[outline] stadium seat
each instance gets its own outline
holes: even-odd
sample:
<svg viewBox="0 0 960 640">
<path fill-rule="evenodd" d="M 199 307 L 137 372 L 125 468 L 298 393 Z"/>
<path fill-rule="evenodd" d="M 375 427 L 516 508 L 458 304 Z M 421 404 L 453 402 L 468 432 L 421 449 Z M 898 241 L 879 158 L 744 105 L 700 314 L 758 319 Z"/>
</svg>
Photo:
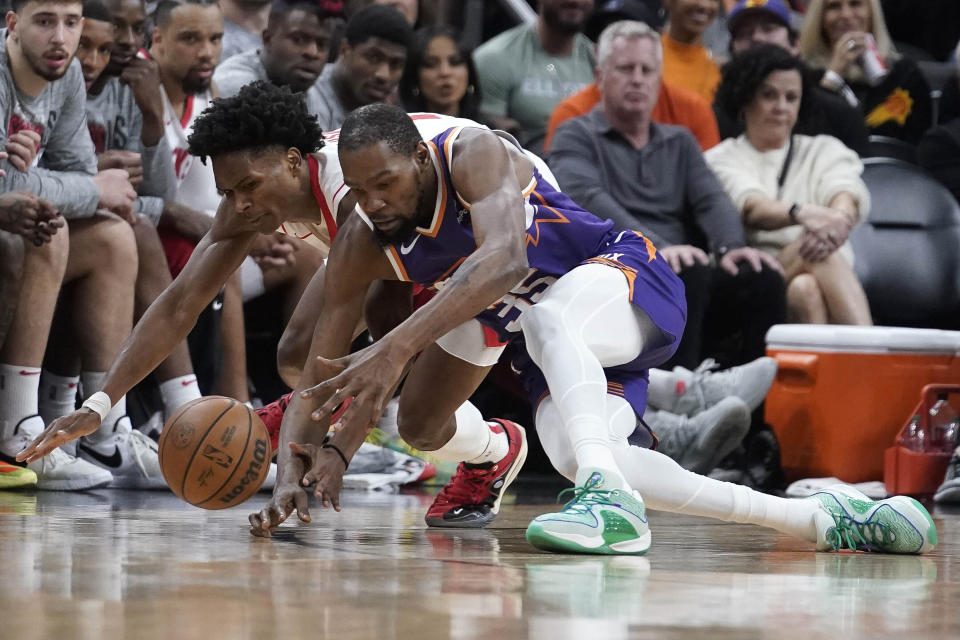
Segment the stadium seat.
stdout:
<svg viewBox="0 0 960 640">
<path fill-rule="evenodd" d="M 863 178 L 871 193 L 872 208 L 866 221 L 853 231 L 851 241 L 856 257 L 855 268 L 867 294 L 875 323 L 880 325 L 960 329 L 960 206 L 948 190 L 920 169 L 907 163 L 887 158 L 864 159 L 865 170 Z"/>
<path fill-rule="evenodd" d="M 886 136 L 876 135 L 870 135 L 868 139 L 868 144 L 864 157 L 873 158 L 891 158 L 906 162 L 913 164 L 917 164 L 917 160 L 916 147 L 899 139 Z"/>
</svg>

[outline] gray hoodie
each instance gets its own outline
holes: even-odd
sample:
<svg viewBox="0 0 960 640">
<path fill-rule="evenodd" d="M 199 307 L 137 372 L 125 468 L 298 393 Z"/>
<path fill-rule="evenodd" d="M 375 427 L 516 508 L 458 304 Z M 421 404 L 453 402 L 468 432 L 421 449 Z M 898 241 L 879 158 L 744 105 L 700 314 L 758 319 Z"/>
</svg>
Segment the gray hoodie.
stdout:
<svg viewBox="0 0 960 640">
<path fill-rule="evenodd" d="M 156 146 L 144 147 L 141 139 L 142 123 L 142 113 L 136 103 L 131 89 L 116 77 L 111 77 L 98 95 L 88 95 L 86 102 L 86 116 L 90 135 L 97 154 L 109 150 L 122 150 L 140 153 L 143 170 L 143 180 L 138 190 L 139 195 L 134 205 L 134 210 L 145 215 L 156 225 L 159 221 L 164 205 L 164 200 L 174 200 L 176 193 L 176 181 L 172 160 L 172 154 L 165 138 L 161 138 Z"/>
<path fill-rule="evenodd" d="M 48 83 L 37 97 L 31 98 L 19 91 L 13 79 L 6 44 L 7 29 L 1 29 L 0 34 L 0 109 L 5 125 L 0 132 L 0 149 L 4 146 L 7 137 L 23 129 L 32 129 L 41 134 L 41 145 L 35 166 L 25 173 L 17 170 L 6 160 L 0 161 L 0 167 L 7 172 L 0 180 L 0 192 L 19 190 L 31 192 L 49 201 L 67 218 L 89 217 L 95 213 L 101 195 L 92 178 L 97 173 L 97 161 L 86 124 L 85 112 L 86 92 L 79 62 L 74 58 L 63 78 Z"/>
</svg>

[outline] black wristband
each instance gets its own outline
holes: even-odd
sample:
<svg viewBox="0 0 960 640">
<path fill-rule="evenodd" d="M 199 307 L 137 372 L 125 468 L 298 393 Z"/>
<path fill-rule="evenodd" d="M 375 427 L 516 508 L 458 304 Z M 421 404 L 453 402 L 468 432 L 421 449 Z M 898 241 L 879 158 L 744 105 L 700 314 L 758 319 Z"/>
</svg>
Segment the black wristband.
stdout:
<svg viewBox="0 0 960 640">
<path fill-rule="evenodd" d="M 788 217 L 790 221 L 794 224 L 799 224 L 797 217 L 797 213 L 801 207 L 800 203 L 795 203 L 790 206 L 788 213 Z"/>
<path fill-rule="evenodd" d="M 340 448 L 334 444 L 329 442 L 322 445 L 322 448 L 326 448 L 333 449 L 339 456 L 345 465 L 345 469 L 350 465 L 346 457 Z"/>
</svg>

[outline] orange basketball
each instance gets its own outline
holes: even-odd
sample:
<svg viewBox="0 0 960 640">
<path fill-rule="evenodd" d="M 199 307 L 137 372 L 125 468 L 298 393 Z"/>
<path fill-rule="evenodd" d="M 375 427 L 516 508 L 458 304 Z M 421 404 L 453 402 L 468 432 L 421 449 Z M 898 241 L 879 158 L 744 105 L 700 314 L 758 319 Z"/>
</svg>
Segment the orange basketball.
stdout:
<svg viewBox="0 0 960 640">
<path fill-rule="evenodd" d="M 270 442 L 266 428 L 260 419 L 242 403 L 234 399 L 220 396 L 207 396 L 185 404 L 168 421 L 159 440 L 159 462 L 164 478 L 174 494 L 191 504 L 206 509 L 222 509 L 244 502 L 258 490 L 267 476 L 270 468 Z"/>
</svg>

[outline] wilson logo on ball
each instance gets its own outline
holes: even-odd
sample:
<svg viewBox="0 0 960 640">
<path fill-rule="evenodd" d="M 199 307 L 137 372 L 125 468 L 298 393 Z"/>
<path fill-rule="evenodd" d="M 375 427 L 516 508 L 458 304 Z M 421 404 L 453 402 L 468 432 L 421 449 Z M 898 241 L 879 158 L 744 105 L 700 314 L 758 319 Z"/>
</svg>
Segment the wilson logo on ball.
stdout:
<svg viewBox="0 0 960 640">
<path fill-rule="evenodd" d="M 258 439 L 255 443 L 253 458 L 250 463 L 246 472 L 228 494 L 220 498 L 221 502 L 229 502 L 242 493 L 250 483 L 257 482 L 260 476 L 261 470 L 267 458 L 267 441 Z"/>
</svg>

